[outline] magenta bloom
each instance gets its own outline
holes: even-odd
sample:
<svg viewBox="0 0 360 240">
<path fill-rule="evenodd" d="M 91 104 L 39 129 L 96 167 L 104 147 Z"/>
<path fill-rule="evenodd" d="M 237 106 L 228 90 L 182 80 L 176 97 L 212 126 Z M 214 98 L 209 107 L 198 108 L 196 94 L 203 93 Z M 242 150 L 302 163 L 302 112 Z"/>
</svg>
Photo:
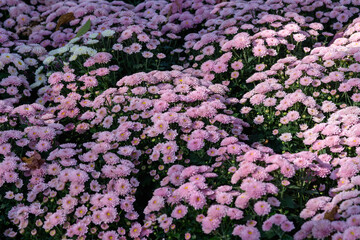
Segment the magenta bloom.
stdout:
<svg viewBox="0 0 360 240">
<path fill-rule="evenodd" d="M 281 224 L 281 229 L 285 232 L 289 232 L 293 230 L 295 228 L 293 223 L 289 221 L 286 221 Z"/>
<path fill-rule="evenodd" d="M 172 217 L 176 219 L 180 219 L 184 217 L 187 213 L 188 211 L 186 206 L 182 205 L 177 205 L 179 206 L 175 207 L 171 214 L 171 218 Z"/>
<path fill-rule="evenodd" d="M 207 212 L 209 217 L 214 218 L 220 218 L 220 219 L 226 216 L 226 213 L 227 207 L 223 205 L 213 205 L 209 207 L 208 212 Z"/>
<path fill-rule="evenodd" d="M 269 214 L 271 210 L 271 208 L 270 204 L 264 201 L 259 201 L 254 204 L 254 210 L 259 216 L 263 216 Z"/>
<path fill-rule="evenodd" d="M 75 75 L 72 73 L 65 73 L 62 77 L 64 81 L 69 82 L 71 82 L 75 80 Z"/>
<path fill-rule="evenodd" d="M 188 141 L 187 146 L 190 151 L 195 151 L 199 150 L 203 148 L 205 144 L 203 139 L 192 139 Z"/>
<path fill-rule="evenodd" d="M 267 48 L 263 45 L 258 45 L 253 48 L 253 52 L 254 56 L 258 57 L 262 57 L 266 56 L 267 52 Z"/>
<path fill-rule="evenodd" d="M 139 237 L 141 232 L 142 228 L 141 224 L 137 223 L 135 223 L 130 229 L 130 233 L 129 231 L 130 237 L 135 238 Z"/>
<path fill-rule="evenodd" d="M 112 57 L 113 56 L 109 53 L 105 52 L 100 52 L 98 53 L 93 56 L 93 60 L 97 63 L 106 63 L 110 61 Z"/>
<path fill-rule="evenodd" d="M 242 238 L 240 239 L 252 240 L 256 240 L 260 239 L 260 232 L 255 228 L 256 227 L 248 226 L 239 225 L 235 227 L 232 234 L 236 236 L 240 236 Z"/>
<path fill-rule="evenodd" d="M 111 207 L 107 207 L 103 209 L 101 213 L 101 217 L 102 221 L 106 223 L 110 223 L 113 222 L 118 214 L 115 208 Z"/>
<path fill-rule="evenodd" d="M 149 200 L 147 208 L 150 211 L 158 211 L 162 208 L 164 207 L 164 198 L 159 196 L 154 196 Z"/>
<path fill-rule="evenodd" d="M 102 240 L 115 240 L 119 239 L 119 234 L 114 231 L 107 231 L 107 233 L 106 231 L 102 237 Z"/>
<path fill-rule="evenodd" d="M 331 225 L 331 222 L 328 220 L 319 220 L 321 221 L 316 221 L 312 229 L 312 234 L 314 238 L 318 239 L 322 239 L 328 237 L 334 229 L 333 228 Z M 350 238 L 345 238 L 348 239 L 352 239 Z M 359 236 L 360 235 L 356 236 L 359 237 Z"/>
<path fill-rule="evenodd" d="M 189 200 L 189 204 L 196 209 L 200 209 L 203 208 L 206 203 L 206 199 L 203 193 L 197 191 L 193 191 L 190 196 Z"/>
</svg>

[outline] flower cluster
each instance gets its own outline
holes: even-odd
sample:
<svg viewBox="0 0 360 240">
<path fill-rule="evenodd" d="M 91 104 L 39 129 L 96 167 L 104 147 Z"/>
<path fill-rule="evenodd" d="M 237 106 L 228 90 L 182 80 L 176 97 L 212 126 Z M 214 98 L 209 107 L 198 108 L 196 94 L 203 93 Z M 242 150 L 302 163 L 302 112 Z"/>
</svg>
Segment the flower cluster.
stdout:
<svg viewBox="0 0 360 240">
<path fill-rule="evenodd" d="M 0 86 L 1 100 L 6 100 L 11 104 L 18 103 L 20 99 L 26 96 L 30 96 L 30 88 L 28 80 L 27 82 L 27 77 L 23 74 L 29 67 L 28 63 L 25 63 L 20 55 L 13 53 L 2 53 L 0 56 L 0 68 L 2 72 L 1 77 Z M 26 59 L 27 62 L 32 60 Z"/>
<path fill-rule="evenodd" d="M 62 234 L 52 231 L 56 225 L 70 224 L 65 234 L 70 237 L 83 235 L 77 228 L 90 229 L 92 224 L 98 225 L 119 222 L 113 217 L 119 207 L 126 212 L 126 219 L 136 220 L 138 215 L 134 210 L 133 205 L 135 198 L 127 195 L 134 194 L 139 183 L 130 173 L 136 174 L 143 165 L 150 164 L 162 170 L 165 166 L 189 157 L 190 152 L 203 152 L 206 144 L 206 149 L 229 135 L 225 129 L 233 135 L 246 139 L 246 135 L 242 134 L 242 128 L 248 125 L 241 120 L 228 115 L 225 104 L 228 100 L 223 96 L 226 92 L 226 87 L 197 78 L 189 74 L 184 74 L 179 71 L 140 73 L 122 78 L 117 84 L 119 88 L 110 88 L 92 99 L 90 94 L 83 94 L 97 85 L 89 85 L 90 80 L 95 81 L 97 76 L 102 76 L 98 70 L 91 76 L 76 76 L 68 66 L 64 72 L 55 72 L 49 76 L 50 87 L 44 94 L 46 108 L 41 116 L 45 123 L 60 129 L 58 136 L 53 135 L 54 131 L 45 127 L 40 128 L 36 126 L 25 128 L 24 131 L 31 140 L 26 142 L 34 151 L 28 153 L 33 159 L 37 153 L 49 152 L 46 163 L 40 169 L 45 168 L 39 177 L 43 179 L 50 174 L 51 180 L 45 184 L 50 187 L 39 191 L 45 191 L 45 200 L 52 191 L 61 191 L 64 195 L 64 187 L 70 182 L 68 195 L 58 201 L 64 212 L 48 212 L 46 219 L 40 219 L 44 224 L 44 229 L 57 234 Z M 49 222 L 52 216 L 76 214 L 77 206 L 85 211 L 81 206 L 90 200 L 91 205 L 86 208 L 91 211 L 93 217 L 73 223 L 63 220 L 59 222 Z M 97 62 L 110 56 L 105 53 L 96 53 L 90 58 Z M 78 198 L 88 186 L 94 193 L 89 195 L 86 201 Z M 65 139 L 67 143 L 55 148 L 50 139 Z M 112 210 L 105 213 L 111 217 L 107 220 L 102 217 L 94 221 L 96 214 Z M 114 204 L 102 203 L 104 198 L 114 199 Z M 32 203 L 38 193 L 28 192 Z M 98 179 L 101 174 L 106 187 L 102 187 Z M 160 179 L 155 170 L 150 173 L 156 179 Z M 143 229 L 144 234 L 149 234 L 151 230 Z M 135 236 L 130 228 L 129 237 Z M 77 179 L 77 174 L 80 180 L 72 180 L 72 175 Z M 125 197 L 118 200 L 118 195 Z M 77 145 L 70 142 L 76 141 Z M 53 198 L 58 195 L 53 193 Z M 92 138 L 94 142 L 88 142 Z M 7 150 L 4 154 L 10 154 Z M 78 86 L 75 82 L 83 85 Z M 109 196 L 103 194 L 114 194 Z M 43 187 L 44 182 L 40 181 Z"/>
<path fill-rule="evenodd" d="M 360 35 L 359 0 L 310 0 L 302 1 L 280 0 L 228 1 L 212 0 L 110 1 L 80 0 L 0 0 L 0 239 L 100 239 L 105 240 L 188 239 L 306 239 L 360 239 L 359 171 L 360 137 L 360 77 Z"/>
<path fill-rule="evenodd" d="M 207 153 L 211 156 L 218 151 L 223 153 L 217 157 L 217 162 L 210 166 L 195 166 L 185 167 L 181 165 L 174 165 L 169 169 L 166 177 L 161 180 L 161 187 L 155 190 L 153 195 L 144 211 L 146 215 L 146 225 L 156 225 L 160 231 L 156 233 L 160 238 L 164 233 L 168 236 L 173 236 L 186 231 L 192 236 L 203 238 L 210 234 L 216 234 L 220 239 L 231 235 L 239 236 L 243 239 L 259 239 L 261 231 L 267 231 L 274 235 L 279 234 L 272 226 L 279 226 L 283 234 L 294 230 L 294 223 L 288 220 L 286 216 L 282 215 L 278 209 L 300 211 L 290 204 L 280 202 L 276 196 L 283 196 L 292 195 L 291 186 L 299 191 L 303 191 L 311 186 L 311 182 L 318 178 L 325 178 L 330 172 L 331 166 L 317 158 L 315 154 L 304 152 L 296 154 L 280 155 L 274 154 L 272 150 L 258 144 L 251 147 L 232 138 L 222 140 L 220 149 L 212 149 Z M 309 183 L 298 189 L 294 186 L 299 179 L 304 180 L 309 173 L 314 179 L 308 179 Z M 199 226 L 189 230 L 186 223 Z"/>
<path fill-rule="evenodd" d="M 330 190 L 331 197 L 325 196 L 311 199 L 306 204 L 306 208 L 301 212 L 300 217 L 307 219 L 311 218 L 312 219 L 304 223 L 299 231 L 294 235 L 294 239 L 304 239 L 311 236 L 317 239 L 322 239 L 330 236 L 333 239 L 358 239 L 360 235 L 358 227 L 359 213 L 359 205 L 358 201 L 359 197 L 359 190 L 357 190 L 359 183 L 359 176 L 357 175 L 348 180 L 339 184 L 339 186 Z"/>
<path fill-rule="evenodd" d="M 315 126 L 315 127 L 304 132 L 304 143 L 311 146 L 311 150 L 322 152 L 327 149 L 326 153 L 330 154 L 334 157 L 355 157 L 359 155 L 359 135 L 359 116 L 360 112 L 358 107 L 347 107 L 347 108 L 339 110 L 332 114 L 326 123 L 322 123 Z"/>
<path fill-rule="evenodd" d="M 301 140 L 305 135 L 304 131 L 325 120 L 330 117 L 330 114 L 341 108 L 358 105 L 358 73 L 356 60 L 358 53 L 357 42 L 356 38 L 357 32 L 353 26 L 353 33 L 346 37 L 335 40 L 333 44 L 328 47 L 320 47 L 313 49 L 309 55 L 300 60 L 295 57 L 289 57 L 279 60 L 268 70 L 255 73 L 246 80 L 249 83 L 256 83 L 255 87 L 243 95 L 239 102 L 246 105 L 241 108 L 241 113 L 245 116 L 244 119 L 257 125 L 264 125 L 262 131 L 267 131 L 278 137 L 277 138 L 283 142 L 296 142 L 296 148 L 300 145 Z M 290 135 L 292 133 L 296 133 L 296 135 Z M 355 24 L 358 20 L 354 20 Z"/>
</svg>

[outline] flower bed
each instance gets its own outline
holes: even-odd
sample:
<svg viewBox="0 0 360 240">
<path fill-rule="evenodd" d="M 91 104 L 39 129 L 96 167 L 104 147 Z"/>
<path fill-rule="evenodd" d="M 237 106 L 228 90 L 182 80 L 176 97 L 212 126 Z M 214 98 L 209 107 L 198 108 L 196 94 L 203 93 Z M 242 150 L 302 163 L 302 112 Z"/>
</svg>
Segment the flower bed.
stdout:
<svg viewBox="0 0 360 240">
<path fill-rule="evenodd" d="M 360 239 L 359 205 L 360 103 L 360 24 L 358 0 L 256 1 L 178 0 L 112 1 L 72 0 L 64 1 L 30 0 L 0 0 L 0 229 L 1 239 L 101 239 L 105 240 L 146 239 Z"/>
</svg>

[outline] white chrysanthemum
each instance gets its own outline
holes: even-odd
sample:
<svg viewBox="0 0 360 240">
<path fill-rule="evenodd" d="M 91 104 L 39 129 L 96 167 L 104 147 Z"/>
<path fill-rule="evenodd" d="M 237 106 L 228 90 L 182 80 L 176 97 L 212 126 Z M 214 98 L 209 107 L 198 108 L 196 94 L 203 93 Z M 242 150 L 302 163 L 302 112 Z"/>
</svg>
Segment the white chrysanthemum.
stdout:
<svg viewBox="0 0 360 240">
<path fill-rule="evenodd" d="M 93 39 L 96 38 L 98 38 L 96 37 L 100 34 L 96 33 L 91 33 L 89 36 L 89 38 Z"/>
<path fill-rule="evenodd" d="M 64 53 L 69 51 L 69 50 L 72 45 L 68 45 L 70 44 L 66 45 L 62 47 L 56 49 L 49 52 L 49 55 L 55 55 L 60 54 L 60 55 Z"/>
<path fill-rule="evenodd" d="M 35 81 L 34 83 L 30 85 L 31 90 L 32 89 L 40 86 L 42 83 L 38 81 Z"/>
<path fill-rule="evenodd" d="M 44 74 L 40 74 L 35 76 L 35 82 L 29 86 L 31 87 L 29 88 L 35 88 L 43 84 L 44 84 L 47 79 L 45 75 Z"/>
<path fill-rule="evenodd" d="M 98 52 L 94 49 L 90 49 L 88 53 L 88 55 L 93 56 Z"/>
<path fill-rule="evenodd" d="M 113 30 L 104 30 L 101 34 L 102 36 L 107 37 L 113 36 L 115 33 L 115 31 Z"/>
<path fill-rule="evenodd" d="M 92 39 L 91 39 L 89 40 L 88 40 L 85 44 L 89 45 L 98 43 L 100 41 Z"/>
<path fill-rule="evenodd" d="M 46 78 L 45 74 L 40 74 L 35 76 L 35 81 L 39 81 L 43 83 L 48 79 Z"/>
<path fill-rule="evenodd" d="M 54 49 L 56 50 L 52 50 L 47 53 L 50 55 L 57 55 L 59 53 L 59 49 Z"/>
<path fill-rule="evenodd" d="M 66 45 L 62 47 L 57 49 L 58 50 L 58 54 L 62 54 L 69 51 L 71 45 Z"/>
<path fill-rule="evenodd" d="M 53 56 L 48 56 L 48 57 L 44 59 L 43 64 L 48 65 L 55 60 L 55 57 Z"/>
<path fill-rule="evenodd" d="M 70 48 L 69 49 L 70 52 L 74 53 L 79 47 L 79 45 L 73 45 L 71 46 L 69 45 Z"/>
<path fill-rule="evenodd" d="M 35 75 L 40 74 L 44 68 L 42 65 L 41 67 L 40 67 L 35 71 Z"/>
<path fill-rule="evenodd" d="M 68 42 L 71 44 L 78 42 L 80 39 L 79 37 L 76 37 L 72 39 Z"/>
<path fill-rule="evenodd" d="M 85 46 L 81 46 L 75 45 L 70 49 L 70 53 L 71 52 L 75 55 L 88 55 L 92 56 L 97 53 L 97 51 L 91 48 Z"/>
<path fill-rule="evenodd" d="M 69 61 L 75 61 L 76 60 L 78 55 L 74 54 L 70 56 Z"/>
</svg>

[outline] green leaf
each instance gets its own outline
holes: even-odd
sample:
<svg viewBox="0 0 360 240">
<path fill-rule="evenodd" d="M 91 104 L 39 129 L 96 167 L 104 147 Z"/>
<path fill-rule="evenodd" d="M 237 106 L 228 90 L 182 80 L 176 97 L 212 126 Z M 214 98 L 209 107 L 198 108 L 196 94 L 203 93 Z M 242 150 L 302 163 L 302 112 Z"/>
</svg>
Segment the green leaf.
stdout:
<svg viewBox="0 0 360 240">
<path fill-rule="evenodd" d="M 283 236 L 282 236 L 281 240 L 293 240 L 293 239 L 290 235 L 286 234 Z"/>
<path fill-rule="evenodd" d="M 89 18 L 88 20 L 79 30 L 76 35 L 76 37 L 80 37 L 90 30 L 91 26 L 91 22 Z"/>
<path fill-rule="evenodd" d="M 318 195 L 318 192 L 315 190 L 308 190 L 304 192 L 311 195 L 317 194 L 315 195 Z"/>
<path fill-rule="evenodd" d="M 141 64 L 135 64 L 134 67 L 135 69 L 139 69 L 143 67 L 143 65 Z"/>
<path fill-rule="evenodd" d="M 248 62 L 253 62 L 251 61 L 255 60 L 255 57 L 248 57 Z"/>
<path fill-rule="evenodd" d="M 285 195 L 281 202 L 283 204 L 280 204 L 284 207 L 289 208 L 296 208 L 296 205 L 294 201 L 290 196 L 286 195 Z"/>
<path fill-rule="evenodd" d="M 272 230 L 270 231 L 268 231 L 263 233 L 264 239 L 274 239 L 277 234 Z"/>
</svg>

